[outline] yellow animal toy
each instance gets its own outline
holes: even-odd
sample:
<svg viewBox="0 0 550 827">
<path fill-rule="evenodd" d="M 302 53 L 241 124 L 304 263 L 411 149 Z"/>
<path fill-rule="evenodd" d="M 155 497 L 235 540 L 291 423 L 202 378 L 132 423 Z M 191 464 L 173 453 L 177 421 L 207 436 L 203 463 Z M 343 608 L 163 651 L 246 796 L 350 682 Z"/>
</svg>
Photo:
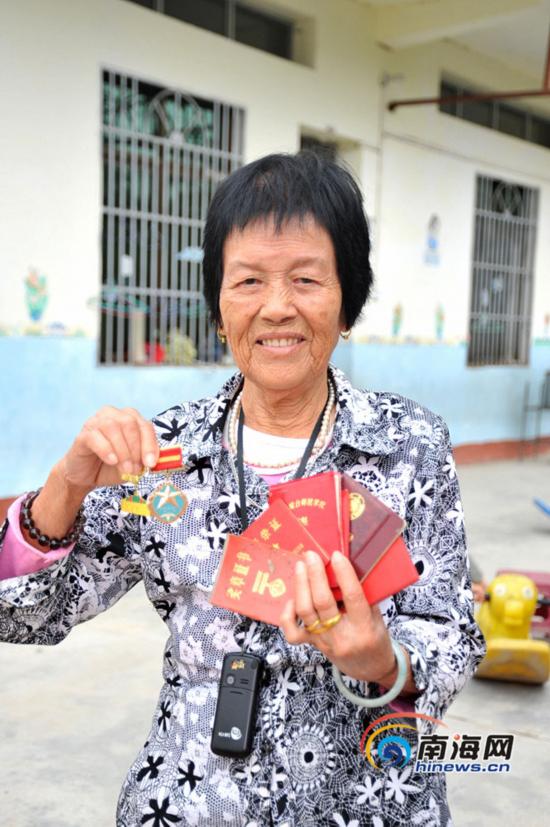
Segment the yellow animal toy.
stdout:
<svg viewBox="0 0 550 827">
<path fill-rule="evenodd" d="M 539 684 L 546 682 L 550 671 L 550 646 L 544 641 L 530 639 L 531 620 L 538 603 L 537 587 L 529 577 L 519 574 L 500 574 L 490 584 L 485 602 L 479 608 L 476 619 L 486 639 L 487 645 L 487 652 L 476 673 L 476 677 Z"/>
</svg>

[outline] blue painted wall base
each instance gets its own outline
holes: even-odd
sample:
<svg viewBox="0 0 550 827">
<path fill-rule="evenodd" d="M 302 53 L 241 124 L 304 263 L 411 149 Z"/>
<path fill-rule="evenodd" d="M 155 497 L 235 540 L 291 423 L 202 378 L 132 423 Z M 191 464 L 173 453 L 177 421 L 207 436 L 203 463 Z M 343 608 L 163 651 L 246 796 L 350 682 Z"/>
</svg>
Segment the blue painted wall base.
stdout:
<svg viewBox="0 0 550 827">
<path fill-rule="evenodd" d="M 146 416 L 151 416 L 179 401 L 214 394 L 233 371 L 231 367 L 97 367 L 95 341 L 86 338 L 58 337 L 2 337 L 0 341 L 0 499 L 41 485 L 52 466 L 65 452 L 87 418 L 104 404 L 136 407 Z M 525 382 L 530 382 L 533 397 L 550 365 L 550 345 L 533 344 L 530 367 L 466 368 L 466 346 L 407 344 L 359 344 L 348 342 L 338 346 L 332 360 L 347 373 L 356 386 L 398 392 L 414 399 L 442 415 L 448 423 L 454 444 L 520 439 L 521 415 Z M 542 432 L 550 433 L 550 420 Z"/>
</svg>

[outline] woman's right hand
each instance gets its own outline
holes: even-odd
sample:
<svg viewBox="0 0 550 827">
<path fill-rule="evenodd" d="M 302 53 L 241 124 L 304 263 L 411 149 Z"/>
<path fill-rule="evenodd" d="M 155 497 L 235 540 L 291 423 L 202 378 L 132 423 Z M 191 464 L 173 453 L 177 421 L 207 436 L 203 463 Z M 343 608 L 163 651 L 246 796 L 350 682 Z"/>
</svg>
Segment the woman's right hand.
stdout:
<svg viewBox="0 0 550 827">
<path fill-rule="evenodd" d="M 32 517 L 40 532 L 50 537 L 63 538 L 73 524 L 80 506 L 86 495 L 96 487 L 116 485 L 122 482 L 122 474 L 139 474 L 145 466 L 152 467 L 158 462 L 159 448 L 152 423 L 146 420 L 133 408 L 119 409 L 108 406 L 102 408 L 86 422 L 67 453 L 54 467 L 38 496 L 32 504 Z M 22 529 L 26 541 L 38 550 L 45 551 L 36 539 L 32 539 L 26 530 Z"/>
<path fill-rule="evenodd" d="M 139 474 L 145 466 L 152 467 L 158 462 L 159 448 L 152 423 L 142 417 L 138 411 L 132 408 L 120 409 L 106 405 L 86 422 L 70 448 L 58 465 L 58 473 L 67 488 L 85 494 L 97 487 L 120 484 L 123 474 Z"/>
</svg>

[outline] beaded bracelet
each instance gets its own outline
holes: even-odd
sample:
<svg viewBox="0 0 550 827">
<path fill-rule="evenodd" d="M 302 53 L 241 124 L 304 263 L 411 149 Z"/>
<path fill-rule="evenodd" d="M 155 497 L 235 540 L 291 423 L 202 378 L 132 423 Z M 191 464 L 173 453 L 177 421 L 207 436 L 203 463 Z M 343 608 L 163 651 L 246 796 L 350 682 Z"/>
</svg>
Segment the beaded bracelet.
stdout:
<svg viewBox="0 0 550 827">
<path fill-rule="evenodd" d="M 397 697 L 400 693 L 406 681 L 407 673 L 407 665 L 403 649 L 392 639 L 392 645 L 396 658 L 398 667 L 398 671 L 395 683 L 388 691 L 379 697 L 371 699 L 359 696 L 352 692 L 343 682 L 341 674 L 338 668 L 333 663 L 332 668 L 333 678 L 340 693 L 352 703 L 359 706 L 369 708 L 384 706 Z"/>
<path fill-rule="evenodd" d="M 85 521 L 83 508 L 83 504 L 79 509 L 75 521 L 67 534 L 62 538 L 51 538 L 39 530 L 35 524 L 31 514 L 31 508 L 38 495 L 42 489 L 40 487 L 38 490 L 29 492 L 21 504 L 20 521 L 22 526 L 33 540 L 37 540 L 40 545 L 49 549 L 54 550 L 60 548 L 66 548 L 74 542 L 80 534 Z"/>
</svg>

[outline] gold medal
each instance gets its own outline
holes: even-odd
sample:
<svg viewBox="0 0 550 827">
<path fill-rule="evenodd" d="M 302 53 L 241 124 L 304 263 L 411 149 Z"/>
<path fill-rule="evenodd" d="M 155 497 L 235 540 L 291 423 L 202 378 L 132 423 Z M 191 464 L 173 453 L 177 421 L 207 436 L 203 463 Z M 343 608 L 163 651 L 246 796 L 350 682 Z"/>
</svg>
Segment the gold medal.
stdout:
<svg viewBox="0 0 550 827">
<path fill-rule="evenodd" d="M 181 446 L 175 446 L 160 450 L 158 462 L 149 472 L 156 474 L 167 474 L 164 482 L 157 486 L 149 496 L 147 500 L 150 515 L 164 524 L 171 524 L 180 518 L 188 508 L 188 500 L 185 494 L 172 482 L 172 474 L 176 471 L 185 468 L 183 461 Z"/>
<path fill-rule="evenodd" d="M 184 467 L 181 447 L 176 447 L 160 450 L 158 463 L 152 468 L 144 468 L 139 475 L 127 474 L 122 474 L 122 482 L 134 484 L 134 490 L 132 494 L 123 498 L 120 505 L 121 511 L 147 517 L 152 517 L 165 524 L 173 523 L 184 514 L 188 506 L 188 500 L 184 493 L 172 482 L 171 477 L 174 471 L 180 470 Z M 139 482 L 144 473 L 166 474 L 166 480 L 155 488 L 148 496 L 147 500 L 139 494 L 138 487 Z"/>
</svg>

